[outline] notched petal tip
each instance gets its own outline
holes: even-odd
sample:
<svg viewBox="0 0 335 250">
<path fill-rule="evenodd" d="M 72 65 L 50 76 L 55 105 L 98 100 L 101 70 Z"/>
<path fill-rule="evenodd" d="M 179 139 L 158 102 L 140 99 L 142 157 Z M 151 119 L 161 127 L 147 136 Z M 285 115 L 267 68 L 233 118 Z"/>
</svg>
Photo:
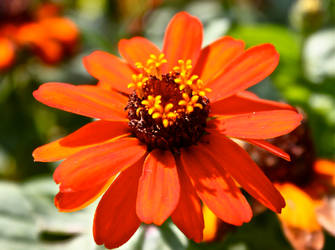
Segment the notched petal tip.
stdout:
<svg viewBox="0 0 335 250">
<path fill-rule="evenodd" d="M 139 181 L 138 191 L 136 205 L 136 212 L 141 221 L 147 224 L 153 223 L 160 226 L 173 212 L 178 205 L 180 194 L 180 184 L 174 157 L 170 151 L 164 151 L 157 149 L 151 152 L 147 157 L 144 163 L 142 175 Z"/>
<path fill-rule="evenodd" d="M 196 65 L 198 58 L 200 54 L 201 46 L 203 38 L 203 28 L 202 24 L 198 18 L 191 15 L 184 11 L 178 13 L 172 18 L 167 26 L 164 39 L 163 46 L 163 52 L 166 56 L 167 62 L 163 67 L 164 71 L 169 72 L 174 66 L 178 65 L 178 60 L 192 60 L 192 65 Z M 180 41 L 184 41 L 181 44 Z"/>
<path fill-rule="evenodd" d="M 254 85 L 263 80 L 273 72 L 279 63 L 279 54 L 272 44 L 264 44 L 252 47 L 251 47 L 238 57 L 217 77 L 208 83 L 208 87 L 213 90 L 208 96 L 212 102 L 229 97 Z"/>
</svg>

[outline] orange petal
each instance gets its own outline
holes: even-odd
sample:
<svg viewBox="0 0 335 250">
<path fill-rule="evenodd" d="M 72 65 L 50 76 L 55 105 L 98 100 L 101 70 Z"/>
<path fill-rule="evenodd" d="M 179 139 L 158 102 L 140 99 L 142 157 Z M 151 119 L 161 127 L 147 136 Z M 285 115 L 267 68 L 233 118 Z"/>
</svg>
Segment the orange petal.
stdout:
<svg viewBox="0 0 335 250">
<path fill-rule="evenodd" d="M 40 5 L 39 5 L 37 9 L 35 11 L 34 15 L 37 20 L 44 19 L 46 18 L 60 16 L 61 14 L 62 8 L 60 5 L 52 3 L 44 3 Z"/>
<path fill-rule="evenodd" d="M 167 150 L 154 149 L 147 157 L 144 163 L 142 175 L 140 179 L 139 184 L 136 207 L 137 214 L 141 221 L 148 224 L 153 223 L 160 226 L 171 214 L 175 209 L 179 201 L 180 189 L 175 160 L 171 152 Z"/>
<path fill-rule="evenodd" d="M 15 38 L 18 43 L 22 45 L 28 45 L 32 43 L 34 44 L 37 43 L 43 43 L 43 41 L 48 40 L 49 40 L 45 31 L 45 28 L 37 22 L 26 22 L 19 26 L 15 35 Z"/>
<path fill-rule="evenodd" d="M 119 41 L 119 45 L 118 46 L 120 55 L 131 65 L 136 69 L 135 63 L 139 62 L 145 65 L 151 53 L 152 54 L 158 56 L 162 53 L 161 52 L 159 48 L 154 44 L 148 40 L 142 37 L 133 37 L 133 38 L 126 40 L 128 39 L 123 39 Z"/>
<path fill-rule="evenodd" d="M 194 186 L 200 198 L 219 218 L 228 223 L 235 225 L 240 225 L 251 220 L 252 214 L 251 208 L 245 198 L 237 187 L 228 173 L 222 168 L 220 168 L 218 163 L 213 156 L 210 156 L 200 145 L 191 147 L 188 149 L 182 149 L 181 154 L 181 160 L 187 174 L 191 179 Z"/>
<path fill-rule="evenodd" d="M 271 74 L 277 66 L 279 61 L 279 55 L 272 44 L 265 44 L 256 46 L 249 49 L 236 59 L 215 79 L 208 83 L 208 87 L 213 91 L 207 94 L 211 102 L 217 101 L 235 94 L 240 91 L 244 90 L 261 81 Z"/>
<path fill-rule="evenodd" d="M 203 208 L 204 220 L 203 240 L 205 242 L 209 242 L 213 241 L 217 237 L 219 224 L 219 220 L 217 216 L 204 204 L 202 210 Z"/>
<path fill-rule="evenodd" d="M 54 173 L 54 179 L 56 183 L 61 183 L 61 191 L 79 191 L 103 182 L 107 180 L 119 172 L 127 168 L 139 160 L 146 152 L 145 146 L 140 144 L 137 138 L 120 138 L 111 142 L 88 148 L 81 151 L 71 156 L 62 162 L 56 169 Z"/>
<path fill-rule="evenodd" d="M 69 112 L 95 118 L 110 120 L 125 120 L 126 114 L 124 111 L 127 101 L 126 97 L 117 93 L 114 91 L 107 91 L 95 86 L 85 85 L 81 85 L 77 86 L 64 83 L 56 83 L 52 82 L 50 83 L 46 83 L 40 86 L 33 94 L 36 99 L 46 105 Z"/>
<path fill-rule="evenodd" d="M 39 147 L 34 150 L 33 155 L 35 161 L 45 162 L 56 161 L 64 159 L 88 147 L 91 147 L 105 142 L 111 139 L 128 133 L 128 129 L 127 122 L 119 121 L 108 121 L 100 120 L 89 123 L 76 131 L 70 134 L 63 138 L 59 139 L 55 141 Z"/>
<path fill-rule="evenodd" d="M 201 205 L 200 201 L 192 185 L 181 164 L 178 160 L 178 169 L 180 184 L 180 197 L 178 205 L 173 213 L 171 217 L 174 223 L 188 238 L 193 240 L 198 243 L 202 241 L 203 235 L 204 222 L 203 217 Z"/>
<path fill-rule="evenodd" d="M 9 67 L 13 64 L 15 56 L 15 49 L 14 45 L 9 39 L 0 37 L 0 71 Z"/>
<path fill-rule="evenodd" d="M 206 83 L 216 78 L 219 74 L 225 70 L 225 69 L 235 58 L 243 53 L 245 45 L 243 41 L 234 39 L 230 37 L 226 36 L 212 43 L 203 49 L 202 50 L 196 66 L 193 73 L 199 76 L 200 79 L 205 83 Z"/>
<path fill-rule="evenodd" d="M 215 119 L 211 121 L 209 127 L 213 126 L 217 131 L 230 137 L 253 139 L 267 139 L 277 137 L 286 134 L 290 132 L 300 125 L 302 119 L 302 115 L 294 111 L 290 110 L 273 110 L 271 111 L 264 111 L 248 113 L 244 114 L 240 114 L 228 117 L 219 116 Z"/>
<path fill-rule="evenodd" d="M 64 50 L 61 44 L 58 42 L 54 40 L 50 39 L 45 39 L 43 40 L 37 40 L 32 42 L 33 48 L 36 49 L 37 54 L 40 58 L 44 62 L 48 64 L 53 64 L 57 63 L 63 58 Z"/>
<path fill-rule="evenodd" d="M 203 147 L 209 155 L 216 158 L 219 163 L 246 191 L 264 205 L 274 211 L 279 212 L 285 206 L 285 202 L 283 198 L 270 181 L 242 148 L 232 141 L 223 135 L 213 133 L 206 138 L 209 143 L 203 144 Z"/>
<path fill-rule="evenodd" d="M 331 180 L 331 184 L 335 187 L 335 162 L 333 161 L 328 160 L 324 159 L 318 159 L 314 164 L 314 169 L 317 173 L 327 177 Z"/>
<path fill-rule="evenodd" d="M 60 212 L 72 212 L 77 211 L 86 207 L 96 200 L 96 199 L 106 191 L 113 181 L 115 179 L 112 177 L 111 179 L 107 181 L 92 187 L 86 190 L 72 192 L 72 191 L 59 192 L 55 197 L 54 201 L 56 206 Z"/>
<path fill-rule="evenodd" d="M 192 65 L 196 65 L 198 57 L 200 53 L 203 35 L 203 28 L 201 23 L 199 19 L 195 17 L 190 15 L 186 12 L 178 12 L 172 19 L 168 25 L 166 30 L 164 39 L 163 52 L 166 57 L 168 63 L 163 66 L 167 72 L 171 70 L 174 66 L 178 65 L 178 60 L 192 60 Z"/>
<path fill-rule="evenodd" d="M 69 19 L 62 17 L 54 17 L 50 18 L 47 18 L 40 21 L 39 24 L 40 25 L 44 28 L 46 33 L 49 38 L 57 40 L 66 44 L 72 44 L 77 41 L 77 40 L 79 36 L 79 31 L 76 25 Z"/>
<path fill-rule="evenodd" d="M 138 180 L 141 172 L 143 161 L 127 169 L 120 174 L 102 198 L 96 210 L 94 219 L 93 232 L 95 242 L 99 245 L 104 244 L 106 248 L 110 249 L 118 247 L 127 242 L 132 235 L 136 232 L 141 223 L 136 214 L 136 198 L 138 186 Z"/>
<path fill-rule="evenodd" d="M 278 216 L 281 221 L 285 224 L 292 227 L 302 229 L 311 232 L 321 229 L 321 228 L 317 220 L 316 211 L 316 204 L 310 196 L 299 188 L 292 184 L 286 183 L 285 184 L 276 186 L 285 199 L 287 205 Z"/>
<path fill-rule="evenodd" d="M 83 58 L 83 62 L 85 67 L 89 74 L 105 84 L 109 85 L 111 89 L 117 90 L 121 91 L 125 93 L 129 93 L 128 84 L 132 82 L 132 75 L 134 72 L 130 67 L 130 66 L 117 57 L 113 55 L 106 52 L 100 51 L 96 51 Z"/>
<path fill-rule="evenodd" d="M 295 108 L 289 105 L 284 103 L 267 100 L 259 98 L 251 92 L 246 91 L 242 91 L 233 96 L 231 96 L 225 99 L 215 102 L 211 104 L 211 112 L 213 116 L 218 115 L 233 115 L 237 114 L 257 112 L 261 111 L 282 110 L 295 110 Z"/>
<path fill-rule="evenodd" d="M 279 148 L 266 141 L 262 140 L 246 139 L 243 140 L 245 141 L 259 147 L 264 149 L 271 153 L 280 157 L 288 161 L 290 161 L 290 155 L 285 152 Z"/>
</svg>

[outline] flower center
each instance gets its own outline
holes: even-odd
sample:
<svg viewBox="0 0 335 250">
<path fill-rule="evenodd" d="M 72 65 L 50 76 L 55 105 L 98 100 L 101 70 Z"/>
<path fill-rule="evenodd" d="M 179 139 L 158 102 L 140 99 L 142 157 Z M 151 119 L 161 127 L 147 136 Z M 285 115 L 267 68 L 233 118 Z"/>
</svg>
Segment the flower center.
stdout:
<svg viewBox="0 0 335 250">
<path fill-rule="evenodd" d="M 167 62 L 162 53 L 159 57 L 151 54 L 145 65 L 139 63 L 135 64 L 141 73 L 132 76 L 133 82 L 127 86 L 134 89 L 133 93 L 129 95 L 129 100 L 126 108 L 128 112 L 129 126 L 136 137 L 137 137 L 151 148 L 176 149 L 189 146 L 196 143 L 204 133 L 209 112 L 209 101 L 205 93 L 212 91 L 205 87 L 201 79 L 197 76 L 192 74 L 192 64 L 191 60 L 184 61 L 179 60 L 177 65 L 168 74 L 161 74 L 161 65 Z"/>
</svg>

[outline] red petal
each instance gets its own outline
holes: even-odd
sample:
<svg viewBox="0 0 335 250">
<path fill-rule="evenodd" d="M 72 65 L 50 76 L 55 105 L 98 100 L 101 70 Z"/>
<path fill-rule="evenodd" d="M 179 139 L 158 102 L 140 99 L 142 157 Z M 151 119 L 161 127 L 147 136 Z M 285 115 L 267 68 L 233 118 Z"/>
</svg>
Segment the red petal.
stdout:
<svg viewBox="0 0 335 250">
<path fill-rule="evenodd" d="M 178 205 L 172 215 L 172 219 L 174 223 L 188 238 L 193 240 L 198 243 L 202 241 L 203 235 L 204 223 L 202 209 L 200 201 L 190 181 L 183 168 L 179 160 L 178 165 L 178 169 L 180 184 L 180 197 Z"/>
<path fill-rule="evenodd" d="M 97 79 L 104 82 L 104 83 L 109 85 L 111 89 L 121 91 L 125 93 L 129 93 L 128 84 L 132 82 L 132 76 L 135 72 L 130 68 L 130 66 L 115 56 L 106 52 L 100 51 L 96 51 L 85 57 L 84 56 L 83 62 L 85 67 L 89 74 L 90 74 Z"/>
<path fill-rule="evenodd" d="M 243 41 L 233 39 L 233 38 L 226 36 L 212 43 L 203 49 L 202 50 L 196 66 L 194 70 L 194 74 L 198 75 L 201 80 L 205 83 L 209 82 L 211 80 L 215 79 L 219 74 L 225 70 L 225 69 L 235 58 L 243 53 L 245 45 Z"/>
<path fill-rule="evenodd" d="M 190 15 L 186 12 L 180 12 L 174 16 L 168 25 L 166 31 L 164 39 L 163 52 L 165 55 L 168 62 L 164 66 L 166 71 L 170 71 L 174 66 L 178 65 L 178 60 L 192 60 L 192 64 L 195 66 L 200 53 L 203 35 L 203 30 L 202 25 L 199 19 Z"/>
<path fill-rule="evenodd" d="M 127 60 L 129 64 L 133 66 L 136 70 L 135 63 L 139 62 L 143 64 L 144 65 L 146 65 L 146 63 L 149 58 L 150 54 L 155 54 L 153 55 L 159 56 L 161 53 L 160 49 L 154 44 L 148 40 L 142 37 L 134 37 L 130 39 L 129 40 L 125 39 L 120 40 L 119 43 L 118 48 L 119 46 L 119 52 L 122 57 Z"/>
<path fill-rule="evenodd" d="M 136 214 L 136 198 L 139 178 L 143 161 L 129 168 L 121 173 L 102 198 L 96 210 L 94 221 L 93 231 L 95 242 L 99 245 L 104 244 L 109 249 L 118 247 L 127 242 L 132 235 L 136 232 L 141 223 Z"/>
<path fill-rule="evenodd" d="M 236 115 L 228 117 L 224 117 L 222 116 L 217 119 L 211 121 L 211 122 L 217 131 L 230 137 L 253 139 L 267 139 L 277 137 L 288 133 L 295 129 L 298 125 L 299 126 L 302 119 L 302 115 L 294 111 L 290 110 L 273 110 L 271 111 L 262 111 Z"/>
<path fill-rule="evenodd" d="M 319 178 L 326 177 L 326 181 L 328 179 L 330 183 L 329 184 L 334 186 L 335 188 L 335 162 L 330 160 L 324 159 L 317 159 L 314 163 L 314 170 L 319 176 Z M 334 216 L 335 218 L 335 213 Z M 328 181 L 327 182 L 328 184 Z M 334 203 L 335 205 L 335 202 Z"/>
<path fill-rule="evenodd" d="M 240 91 L 244 90 L 259 82 L 264 79 L 272 73 L 277 66 L 279 61 L 279 55 L 272 44 L 264 44 L 262 45 L 256 46 L 249 49 L 240 56 L 233 61 L 222 73 L 222 74 L 212 81 L 208 83 L 208 87 L 214 90 L 208 94 L 208 96 L 212 102 L 222 99 L 235 94 Z"/>
<path fill-rule="evenodd" d="M 211 104 L 211 112 L 213 116 L 218 115 L 233 115 L 245 113 L 249 113 L 263 111 L 280 110 L 284 109 L 285 110 L 295 110 L 293 107 L 287 104 L 258 98 L 257 96 L 252 93 L 245 91 L 237 93 L 236 95 L 218 101 Z"/>
<path fill-rule="evenodd" d="M 242 148 L 225 136 L 218 134 L 209 134 L 208 139 L 209 143 L 204 145 L 206 148 L 206 152 L 213 157 L 218 156 L 216 159 L 225 170 L 230 173 L 235 180 L 251 195 L 267 207 L 274 211 L 279 212 L 285 206 L 285 202 L 283 198 L 270 181 Z"/>
<path fill-rule="evenodd" d="M 288 161 L 290 161 L 290 155 L 285 152 L 279 148 L 271 144 L 266 141 L 262 140 L 246 139 L 243 140 L 245 141 L 259 147 L 264 149 L 271 153 L 280 157 Z"/>
<path fill-rule="evenodd" d="M 69 19 L 62 17 L 50 17 L 46 18 L 45 18 L 38 23 L 45 31 L 45 32 L 49 38 L 54 40 L 59 41 L 67 45 L 72 45 L 75 43 L 79 36 L 79 31 L 76 25 Z"/>
<path fill-rule="evenodd" d="M 44 40 L 38 40 L 33 42 L 34 47 L 37 52 L 37 53 L 44 62 L 48 64 L 53 64 L 57 63 L 62 59 L 64 52 L 62 45 L 58 42 L 52 39 L 46 39 Z"/>
<path fill-rule="evenodd" d="M 113 91 L 107 91 L 95 86 L 83 85 L 77 86 L 64 83 L 45 83 L 39 87 L 36 91 L 33 92 L 34 97 L 39 101 L 49 106 L 70 112 L 94 118 L 110 120 L 125 120 L 126 114 L 124 111 L 127 101 L 126 97 Z"/>
<path fill-rule="evenodd" d="M 105 182 L 89 188 L 89 189 L 85 190 L 72 192 L 72 191 L 59 192 L 55 197 L 55 205 L 61 213 L 62 212 L 70 212 L 77 211 L 84 208 L 89 205 L 93 202 L 101 195 L 106 191 L 111 184 L 114 178 L 111 178 L 111 180 Z"/>
<path fill-rule="evenodd" d="M 127 135 L 128 131 L 128 127 L 126 122 L 118 121 L 108 121 L 100 120 L 89 123 L 76 131 L 63 138 L 59 139 L 55 141 L 39 147 L 34 150 L 33 155 L 35 161 L 48 162 L 52 161 L 56 161 L 64 159 L 88 147 L 89 147 L 106 142 L 106 141 L 119 136 L 123 136 Z"/>
<path fill-rule="evenodd" d="M 54 173 L 54 179 L 56 183 L 61 183 L 61 191 L 79 191 L 103 182 L 132 165 L 142 157 L 146 152 L 145 146 L 139 143 L 138 139 L 132 138 L 121 138 L 108 143 L 103 144 L 85 149 L 71 156 L 62 162 L 56 169 Z"/>
<path fill-rule="evenodd" d="M 171 214 L 175 209 L 179 201 L 180 189 L 175 160 L 171 152 L 167 150 L 154 149 L 147 157 L 144 163 L 142 175 L 139 182 L 136 210 L 138 216 L 143 222 L 148 224 L 153 223 L 160 226 Z"/>
<path fill-rule="evenodd" d="M 8 39 L 3 37 L 0 37 L 0 71 L 9 67 L 13 64 L 15 57 L 15 47 L 13 43 Z"/>
<path fill-rule="evenodd" d="M 241 225 L 242 223 L 250 221 L 252 214 L 251 208 L 245 198 L 237 187 L 232 179 L 224 169 L 219 167 L 219 163 L 199 146 L 193 146 L 187 150 L 182 148 L 181 155 L 181 160 L 187 174 L 191 179 L 194 186 L 200 198 L 219 218 L 228 223 L 235 225 Z"/>
</svg>

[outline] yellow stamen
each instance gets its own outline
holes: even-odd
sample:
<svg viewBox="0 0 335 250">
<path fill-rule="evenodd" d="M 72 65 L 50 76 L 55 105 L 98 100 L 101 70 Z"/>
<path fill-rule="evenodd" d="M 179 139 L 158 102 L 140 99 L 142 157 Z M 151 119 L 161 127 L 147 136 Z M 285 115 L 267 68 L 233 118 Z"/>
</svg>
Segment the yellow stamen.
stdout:
<svg viewBox="0 0 335 250">
<path fill-rule="evenodd" d="M 166 119 L 163 119 L 163 125 L 165 128 L 168 127 L 169 123 L 170 122 Z"/>
<path fill-rule="evenodd" d="M 173 108 L 173 104 L 172 103 L 168 103 L 165 107 L 164 109 L 165 113 L 167 113 Z"/>
<path fill-rule="evenodd" d="M 140 107 L 138 109 L 137 107 L 136 114 L 138 117 L 140 112 L 140 111 L 144 108 Z"/>
<path fill-rule="evenodd" d="M 161 116 L 161 114 L 157 112 L 153 114 L 152 117 L 154 119 L 160 118 Z"/>
<path fill-rule="evenodd" d="M 155 54 L 151 54 L 150 53 L 149 58 L 146 62 L 145 66 L 141 63 L 135 63 L 135 66 L 139 69 L 143 71 L 143 75 L 144 74 L 147 76 L 155 76 L 158 78 L 162 77 L 161 76 L 160 73 L 160 66 L 165 63 L 167 63 L 167 60 L 163 57 L 165 57 L 164 54 L 160 54 L 159 56 L 153 55 Z"/>
<path fill-rule="evenodd" d="M 164 103 L 161 95 L 147 94 L 148 88 L 151 92 L 151 86 L 148 86 L 150 77 L 154 76 L 159 79 L 162 79 L 161 68 L 162 64 L 167 63 L 164 54 L 154 55 L 156 54 L 150 54 L 148 59 L 145 63 L 137 62 L 135 65 L 141 73 L 132 75 L 132 82 L 128 84 L 128 88 L 134 88 L 138 97 L 142 99 L 141 103 L 144 107 L 137 108 L 136 113 L 138 116 L 143 109 L 154 119 L 160 119 L 164 127 L 168 127 L 174 123 L 176 119 L 180 117 L 184 113 L 189 113 L 193 112 L 195 108 L 204 109 L 203 104 L 199 103 L 198 104 L 200 97 L 205 97 L 207 93 L 211 91 L 211 89 L 205 87 L 205 85 L 198 75 L 192 75 L 192 60 L 178 60 L 178 65 L 174 67 L 169 74 L 175 77 L 174 81 L 178 86 L 182 99 L 174 102 Z M 147 97 L 143 99 L 145 95 Z"/>
</svg>

